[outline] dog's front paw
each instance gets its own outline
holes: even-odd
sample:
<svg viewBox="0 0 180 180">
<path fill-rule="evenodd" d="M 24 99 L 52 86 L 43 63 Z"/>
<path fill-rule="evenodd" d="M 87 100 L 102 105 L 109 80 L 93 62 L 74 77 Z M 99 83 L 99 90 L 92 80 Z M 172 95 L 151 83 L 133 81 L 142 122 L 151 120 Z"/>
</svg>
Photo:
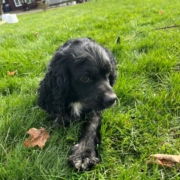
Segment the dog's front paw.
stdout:
<svg viewBox="0 0 180 180">
<path fill-rule="evenodd" d="M 79 171 L 81 170 L 85 170 L 90 169 L 90 168 L 98 163 L 99 163 L 99 157 L 98 159 L 97 154 L 94 146 L 94 148 L 84 146 L 80 144 L 76 144 L 72 149 L 72 153 L 69 157 L 68 161 Z"/>
</svg>

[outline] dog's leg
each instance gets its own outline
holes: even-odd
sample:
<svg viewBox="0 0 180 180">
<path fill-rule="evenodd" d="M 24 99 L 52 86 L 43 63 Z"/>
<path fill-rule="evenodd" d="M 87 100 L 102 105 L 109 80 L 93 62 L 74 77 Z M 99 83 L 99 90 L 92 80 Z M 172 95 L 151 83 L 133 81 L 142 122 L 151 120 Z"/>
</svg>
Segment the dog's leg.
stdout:
<svg viewBox="0 0 180 180">
<path fill-rule="evenodd" d="M 77 144 L 72 147 L 72 151 L 70 156 L 69 157 L 69 162 L 78 170 L 85 170 L 91 168 L 91 167 L 99 162 L 99 160 L 96 148 L 97 145 L 100 141 L 100 131 L 99 133 L 101 121 L 101 116 L 99 112 L 93 111 L 90 113 L 89 113 L 87 122 L 86 123 L 81 137 L 78 144 Z"/>
</svg>

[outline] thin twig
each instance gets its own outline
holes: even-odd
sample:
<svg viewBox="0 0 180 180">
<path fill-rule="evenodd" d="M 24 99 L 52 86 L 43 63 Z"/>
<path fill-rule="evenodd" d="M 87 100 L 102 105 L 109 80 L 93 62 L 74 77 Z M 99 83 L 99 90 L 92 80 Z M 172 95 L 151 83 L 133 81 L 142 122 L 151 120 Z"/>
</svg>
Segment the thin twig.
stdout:
<svg viewBox="0 0 180 180">
<path fill-rule="evenodd" d="M 134 38 L 135 36 L 136 38 L 136 35 L 140 34 L 146 31 L 141 31 L 125 39 L 124 41 L 127 41 Z"/>
<path fill-rule="evenodd" d="M 149 30 L 150 31 L 159 30 L 163 30 L 167 29 L 180 27 L 180 25 L 174 25 L 170 26 L 167 26 L 153 29 Z M 139 34 L 146 32 L 149 32 L 147 31 L 141 31 L 125 39 L 124 41 L 127 41 L 134 38 L 135 37 Z"/>
<path fill-rule="evenodd" d="M 161 30 L 165 29 L 174 28 L 180 27 L 180 25 L 173 25 L 171 26 L 167 26 L 153 29 L 151 30 Z"/>
</svg>

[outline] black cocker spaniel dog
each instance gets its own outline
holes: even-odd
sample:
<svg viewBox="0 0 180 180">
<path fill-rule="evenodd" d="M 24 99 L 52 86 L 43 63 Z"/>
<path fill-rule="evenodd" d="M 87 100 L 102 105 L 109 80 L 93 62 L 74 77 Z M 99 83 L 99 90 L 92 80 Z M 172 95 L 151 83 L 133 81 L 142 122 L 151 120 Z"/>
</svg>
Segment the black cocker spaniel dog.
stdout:
<svg viewBox="0 0 180 180">
<path fill-rule="evenodd" d="M 72 151 L 68 161 L 78 170 L 85 170 L 90 168 L 99 162 L 96 146 L 100 141 L 100 133 L 99 133 L 101 122 L 101 110 L 105 109 L 113 105 L 116 101 L 117 97 L 112 88 L 115 82 L 117 76 L 116 71 L 116 60 L 110 51 L 89 38 L 81 38 L 77 39 L 73 39 L 68 41 L 56 51 L 49 65 L 48 70 L 44 78 L 41 82 L 38 92 L 38 105 L 48 113 L 56 116 L 55 122 L 59 125 L 67 126 L 72 121 L 85 119 L 86 121 L 83 131 L 78 143 L 72 147 Z"/>
</svg>

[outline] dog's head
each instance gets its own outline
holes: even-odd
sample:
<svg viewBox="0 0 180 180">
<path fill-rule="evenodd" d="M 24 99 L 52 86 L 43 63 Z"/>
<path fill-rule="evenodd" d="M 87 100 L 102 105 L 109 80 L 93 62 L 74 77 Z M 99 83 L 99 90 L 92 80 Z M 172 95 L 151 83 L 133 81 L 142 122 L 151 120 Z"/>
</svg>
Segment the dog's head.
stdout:
<svg viewBox="0 0 180 180">
<path fill-rule="evenodd" d="M 114 104 L 117 98 L 112 88 L 115 82 L 116 78 L 116 61 L 110 51 L 102 46 L 87 38 L 81 39 L 71 40 L 66 43 L 60 47 L 50 65 L 53 72 L 58 76 L 57 81 L 60 88 L 64 87 L 68 88 L 68 93 L 67 98 L 69 102 L 80 102 L 84 106 L 91 109 L 96 110 L 101 110 L 109 107 Z"/>
</svg>

